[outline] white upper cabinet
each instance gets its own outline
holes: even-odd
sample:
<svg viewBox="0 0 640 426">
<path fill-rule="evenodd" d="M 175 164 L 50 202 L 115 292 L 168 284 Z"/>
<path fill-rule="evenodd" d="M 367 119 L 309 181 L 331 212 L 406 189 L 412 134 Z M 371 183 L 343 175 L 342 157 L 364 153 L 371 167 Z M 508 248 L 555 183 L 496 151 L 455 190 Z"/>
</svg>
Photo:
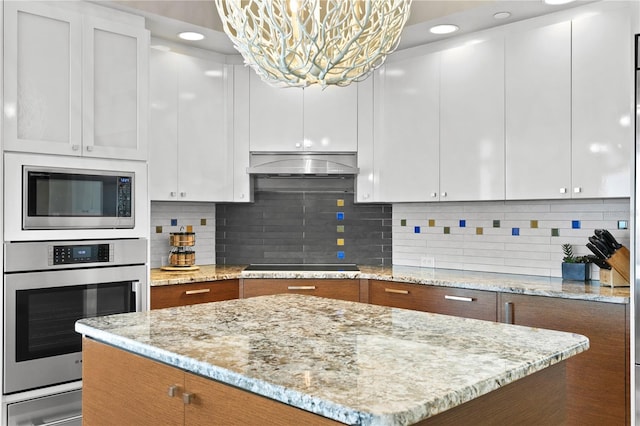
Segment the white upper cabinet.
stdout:
<svg viewBox="0 0 640 426">
<path fill-rule="evenodd" d="M 502 38 L 495 38 L 441 51 L 440 96 L 440 201 L 502 200 L 505 196 L 504 131 L 504 43 Z"/>
<path fill-rule="evenodd" d="M 232 67 L 219 62 L 181 54 L 152 50 L 150 79 L 151 97 L 150 133 L 152 144 L 149 162 L 150 199 L 155 200 L 205 201 L 233 201 L 234 159 L 231 112 L 232 108 L 233 74 Z"/>
<path fill-rule="evenodd" d="M 39 2 L 4 2 L 4 76 L 5 150 L 58 154 L 146 160 L 147 62 L 148 34 L 141 19 L 139 26 L 101 19 L 75 9 L 55 6 Z"/>
<path fill-rule="evenodd" d="M 374 73 L 374 196 L 372 201 L 394 202 L 435 201 L 439 200 L 439 115 L 440 53 L 432 53 L 398 61 L 390 60 L 379 70 Z"/>
<path fill-rule="evenodd" d="M 506 199 L 546 199 L 571 198 L 571 22 L 567 21 L 522 32 L 508 34 L 505 41 L 506 139 Z"/>
<path fill-rule="evenodd" d="M 250 150 L 258 152 L 299 151 L 327 152 L 353 152 L 357 150 L 357 139 L 358 89 L 356 83 L 346 87 L 328 87 L 323 90 L 319 87 L 297 88 L 275 88 L 262 81 L 252 70 L 249 74 L 249 126 Z"/>
<path fill-rule="evenodd" d="M 573 156 L 572 197 L 630 197 L 632 147 L 634 138 L 633 133 L 634 92 L 633 53 L 630 10 L 627 6 L 611 11 L 588 15 L 573 21 L 572 84 L 572 144 Z"/>
</svg>

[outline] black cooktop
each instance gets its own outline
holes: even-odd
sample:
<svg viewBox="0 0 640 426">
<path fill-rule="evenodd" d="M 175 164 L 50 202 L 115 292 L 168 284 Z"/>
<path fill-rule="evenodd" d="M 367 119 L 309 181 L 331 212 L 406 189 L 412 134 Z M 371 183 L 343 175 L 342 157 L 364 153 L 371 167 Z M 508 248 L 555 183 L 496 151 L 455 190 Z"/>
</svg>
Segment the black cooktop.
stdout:
<svg viewBox="0 0 640 426">
<path fill-rule="evenodd" d="M 251 264 L 243 270 L 246 271 L 260 271 L 271 272 L 284 271 L 289 272 L 293 271 L 310 272 L 358 272 L 359 270 L 355 264 Z"/>
</svg>

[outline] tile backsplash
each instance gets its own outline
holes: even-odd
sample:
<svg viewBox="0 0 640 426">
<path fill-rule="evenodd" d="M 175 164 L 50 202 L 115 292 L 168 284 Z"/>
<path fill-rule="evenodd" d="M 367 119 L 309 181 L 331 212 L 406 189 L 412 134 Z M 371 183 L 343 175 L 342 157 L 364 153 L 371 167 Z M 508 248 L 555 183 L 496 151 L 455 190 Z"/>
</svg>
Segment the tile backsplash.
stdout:
<svg viewBox="0 0 640 426">
<path fill-rule="evenodd" d="M 537 275 L 556 277 L 561 276 L 562 249 L 560 244 L 567 243 L 573 244 L 576 255 L 592 254 L 585 245 L 595 229 L 601 228 L 608 229 L 621 244 L 629 247 L 630 239 L 629 229 L 617 229 L 630 222 L 630 199 L 591 199 L 587 200 L 562 200 L 483 202 L 411 203 L 393 203 L 392 223 L 393 231 L 393 264 L 467 270 Z M 597 267 L 592 265 L 592 278 L 597 279 L 599 271 Z"/>
<path fill-rule="evenodd" d="M 215 229 L 216 225 L 215 218 L 216 207 L 214 203 L 180 202 L 163 202 L 151 201 L 150 262 L 151 268 L 157 268 L 167 264 L 169 252 L 171 248 L 169 242 L 170 233 L 188 231 L 194 232 L 196 240 L 194 248 L 196 255 L 196 264 L 215 264 Z"/>
</svg>

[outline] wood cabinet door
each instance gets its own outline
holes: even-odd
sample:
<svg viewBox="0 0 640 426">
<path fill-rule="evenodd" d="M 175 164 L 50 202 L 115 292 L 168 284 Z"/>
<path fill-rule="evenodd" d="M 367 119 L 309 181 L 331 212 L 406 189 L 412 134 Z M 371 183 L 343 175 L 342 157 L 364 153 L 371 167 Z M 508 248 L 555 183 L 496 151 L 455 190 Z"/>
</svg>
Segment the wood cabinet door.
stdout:
<svg viewBox="0 0 640 426">
<path fill-rule="evenodd" d="M 204 282 L 151 287 L 150 304 L 152 309 L 180 306 L 235 299 L 239 298 L 239 280 L 231 280 Z"/>
<path fill-rule="evenodd" d="M 297 294 L 303 294 L 357 302 L 360 300 L 359 280 L 323 279 L 243 279 L 242 292 L 244 298 L 267 295 L 288 293 Z"/>
<path fill-rule="evenodd" d="M 515 294 L 500 294 L 499 321 L 522 325 L 577 333 L 589 337 L 591 347 L 585 352 L 569 359 L 567 363 L 567 425 L 621 425 L 628 424 L 629 403 L 629 389 L 626 382 L 629 366 L 628 314 L 626 305 Z"/>
<path fill-rule="evenodd" d="M 82 392 L 83 426 L 160 425 L 184 425 L 184 405 L 180 394 L 184 389 L 184 372 L 180 370 L 116 348 L 85 338 L 83 342 L 83 387 Z M 170 386 L 176 386 L 175 396 L 170 396 L 169 391 Z"/>
</svg>

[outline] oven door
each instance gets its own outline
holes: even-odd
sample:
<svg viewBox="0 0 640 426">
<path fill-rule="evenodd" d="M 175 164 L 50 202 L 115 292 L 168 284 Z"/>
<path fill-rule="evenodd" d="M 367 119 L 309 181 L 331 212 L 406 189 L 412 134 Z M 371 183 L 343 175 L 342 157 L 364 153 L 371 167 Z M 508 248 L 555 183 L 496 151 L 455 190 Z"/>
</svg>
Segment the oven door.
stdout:
<svg viewBox="0 0 640 426">
<path fill-rule="evenodd" d="M 4 394 L 12 393 L 81 379 L 81 336 L 75 332 L 75 321 L 82 318 L 142 310 L 146 280 L 146 270 L 144 265 L 4 274 L 4 298 Z"/>
</svg>

